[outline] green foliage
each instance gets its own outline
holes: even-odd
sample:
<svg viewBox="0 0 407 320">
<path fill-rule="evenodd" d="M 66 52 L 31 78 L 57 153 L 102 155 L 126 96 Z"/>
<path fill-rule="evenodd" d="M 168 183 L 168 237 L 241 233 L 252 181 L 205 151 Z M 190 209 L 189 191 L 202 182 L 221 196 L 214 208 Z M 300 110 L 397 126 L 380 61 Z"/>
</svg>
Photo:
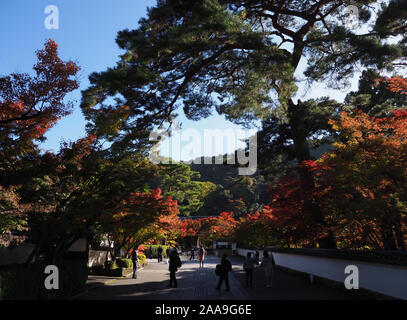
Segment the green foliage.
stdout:
<svg viewBox="0 0 407 320">
<path fill-rule="evenodd" d="M 26 215 L 21 208 L 19 201 L 19 196 L 17 190 L 17 188 L 11 187 L 7 189 L 0 185 L 0 235 L 6 233 L 10 233 L 11 230 L 15 231 L 18 230 L 20 231 L 25 229 L 27 224 Z"/>
<path fill-rule="evenodd" d="M 113 270 L 118 268 L 119 267 L 116 261 L 116 260 L 112 261 L 107 261 L 105 267 L 108 270 Z"/>
<path fill-rule="evenodd" d="M 289 140 L 291 156 L 300 162 L 311 158 L 307 139 L 327 129 L 327 117 L 333 116 L 336 103 L 327 99 L 294 102 L 294 96 L 297 92 L 298 74 L 301 59 L 308 65 L 304 73 L 309 82 L 322 81 L 334 88 L 346 86 L 349 78 L 354 75 L 357 66 L 391 70 L 394 61 L 401 58 L 406 51 L 402 42 L 390 43 L 386 40 L 395 29 L 389 30 L 391 19 L 397 16 L 397 35 L 405 31 L 403 19 L 405 14 L 389 7 L 379 14 L 379 19 L 374 13 L 374 5 L 379 2 L 373 0 L 355 1 L 280 1 L 278 6 L 270 1 L 207 0 L 199 1 L 177 0 L 167 0 L 158 2 L 141 21 L 137 29 L 118 32 L 117 45 L 126 52 L 115 67 L 91 75 L 89 89 L 84 91 L 81 107 L 88 120 L 90 130 L 100 129 L 100 134 L 121 144 L 126 138 L 119 129 L 126 126 L 129 142 L 137 135 L 142 140 L 145 131 L 175 119 L 178 106 L 182 106 L 185 114 L 189 119 L 198 120 L 209 116 L 215 110 L 231 121 L 249 126 L 259 121 L 266 121 L 273 117 L 273 123 L 263 126 L 266 136 L 271 130 L 271 139 L 265 139 L 265 150 L 276 142 L 280 147 Z M 357 5 L 359 14 L 360 26 L 356 28 L 347 27 L 346 21 L 348 17 L 346 7 L 350 4 Z M 116 131 L 105 130 L 107 124 L 116 123 Z M 122 97 L 110 103 L 112 97 Z"/>
<path fill-rule="evenodd" d="M 183 163 L 171 164 L 163 165 L 160 170 L 160 176 L 158 184 L 163 192 L 164 196 L 169 196 L 178 201 L 179 210 L 182 216 L 187 216 L 194 215 L 204 205 L 204 200 L 208 194 L 215 190 L 216 186 L 212 183 L 207 181 L 193 181 L 200 177 L 199 172 L 193 171 L 190 166 Z"/>
<path fill-rule="evenodd" d="M 150 258 L 150 245 L 146 244 L 142 244 L 147 248 L 144 251 L 145 256 L 149 258 Z M 157 249 L 160 245 L 153 245 L 153 258 L 158 258 L 158 256 Z M 161 246 L 163 250 L 163 252 L 162 254 L 163 258 L 166 258 L 167 256 L 166 252 L 167 248 L 171 248 L 170 247 L 165 245 L 161 245 Z"/>
<path fill-rule="evenodd" d="M 146 255 L 141 253 L 139 253 L 138 256 L 138 264 L 141 265 L 145 263 L 146 261 Z"/>
<path fill-rule="evenodd" d="M 196 214 L 199 216 L 212 216 L 217 215 L 222 212 L 234 212 L 236 217 L 251 212 L 258 210 L 269 200 L 266 191 L 266 184 L 263 177 L 257 173 L 249 177 L 245 176 L 237 177 L 237 168 L 233 165 L 227 165 L 207 164 L 203 165 L 195 164 L 191 164 L 192 169 L 199 172 L 201 176 L 200 181 L 210 181 L 216 185 L 216 189 L 209 193 L 206 197 L 203 205 Z M 204 163 L 203 158 L 200 163 Z"/>
<path fill-rule="evenodd" d="M 79 140 L 74 143 L 65 143 L 58 154 L 44 153 L 33 153 L 20 157 L 9 170 L 0 170 L 0 181 L 10 181 L 21 186 L 18 190 L 18 196 L 25 205 L 25 209 L 36 208 L 31 210 L 26 210 L 27 218 L 28 235 L 32 237 L 31 241 L 41 246 L 39 251 L 51 254 L 46 259 L 59 259 L 67 249 L 68 244 L 87 232 L 97 233 L 114 228 L 112 223 L 113 216 L 124 210 L 128 211 L 137 210 L 136 206 L 130 201 L 136 192 L 143 192 L 155 176 L 158 168 L 140 155 L 134 154 L 126 156 L 118 156 L 99 149 L 93 137 L 87 137 Z M 137 217 L 137 221 L 143 226 L 154 220 L 158 210 L 145 210 L 145 214 Z M 8 214 L 15 222 L 19 215 Z M 4 202 L 0 200 L 1 207 Z M 2 212 L 0 220 L 4 217 Z M 40 241 L 42 237 L 45 241 Z"/>
<path fill-rule="evenodd" d="M 116 258 L 116 262 L 115 260 L 117 266 L 123 268 L 133 268 L 133 263 L 131 259 L 122 258 L 118 258 L 117 260 Z"/>
<path fill-rule="evenodd" d="M 375 70 L 370 69 L 363 72 L 359 82 L 359 86 L 358 91 L 349 93 L 346 98 L 345 102 L 351 105 L 351 109 L 355 110 L 360 110 L 372 116 L 379 117 L 387 116 L 395 110 L 402 109 L 407 107 L 407 95 L 400 93 L 396 93 L 389 90 L 387 81 L 381 81 L 381 75 Z"/>
</svg>

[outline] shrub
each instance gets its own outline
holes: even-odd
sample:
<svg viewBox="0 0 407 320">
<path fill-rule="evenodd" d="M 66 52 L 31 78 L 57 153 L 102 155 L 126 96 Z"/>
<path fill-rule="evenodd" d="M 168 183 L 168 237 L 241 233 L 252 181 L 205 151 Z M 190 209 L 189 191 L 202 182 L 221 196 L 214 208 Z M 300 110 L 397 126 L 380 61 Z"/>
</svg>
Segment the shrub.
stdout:
<svg viewBox="0 0 407 320">
<path fill-rule="evenodd" d="M 160 245 L 153 245 L 153 258 L 158 258 L 158 255 L 157 250 Z M 150 258 L 150 245 L 141 245 L 147 248 L 145 249 L 144 250 L 144 254 L 148 257 Z M 166 249 L 170 247 L 169 246 L 161 245 L 161 246 L 163 249 L 163 258 L 167 258 Z"/>
<path fill-rule="evenodd" d="M 139 255 L 138 253 L 138 258 L 139 258 L 138 260 L 138 264 L 141 265 L 146 262 L 146 255 L 140 253 Z"/>
<path fill-rule="evenodd" d="M 117 261 L 107 261 L 105 265 L 105 268 L 108 270 L 113 270 L 118 268 L 118 266 L 116 262 Z"/>
<path fill-rule="evenodd" d="M 131 259 L 120 258 L 116 260 L 116 263 L 118 267 L 125 268 L 133 268 L 133 263 Z"/>
<path fill-rule="evenodd" d="M 89 273 L 93 275 L 103 275 L 103 274 L 105 270 L 104 266 L 100 266 L 100 265 L 98 266 L 94 266 L 90 268 L 89 269 Z"/>
</svg>

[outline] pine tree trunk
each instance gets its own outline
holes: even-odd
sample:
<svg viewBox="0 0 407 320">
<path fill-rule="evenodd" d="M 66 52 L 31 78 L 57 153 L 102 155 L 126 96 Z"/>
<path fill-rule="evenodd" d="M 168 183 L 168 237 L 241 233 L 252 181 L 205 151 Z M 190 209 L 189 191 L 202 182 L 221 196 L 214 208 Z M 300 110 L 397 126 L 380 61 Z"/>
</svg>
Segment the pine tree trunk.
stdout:
<svg viewBox="0 0 407 320">
<path fill-rule="evenodd" d="M 309 160 L 311 159 L 308 141 L 307 140 L 307 134 L 302 126 L 301 121 L 299 118 L 298 105 L 294 104 L 291 98 L 289 102 L 288 114 L 290 127 L 291 129 L 291 133 L 294 145 L 295 155 L 296 153 L 296 159 L 299 164 L 305 160 Z"/>
</svg>

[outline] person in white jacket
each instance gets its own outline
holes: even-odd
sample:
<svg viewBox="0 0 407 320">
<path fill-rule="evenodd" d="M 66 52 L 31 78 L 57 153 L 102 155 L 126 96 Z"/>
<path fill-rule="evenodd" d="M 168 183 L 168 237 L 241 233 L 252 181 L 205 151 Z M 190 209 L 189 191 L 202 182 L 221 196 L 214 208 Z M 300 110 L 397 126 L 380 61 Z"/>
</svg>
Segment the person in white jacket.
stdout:
<svg viewBox="0 0 407 320">
<path fill-rule="evenodd" d="M 263 257 L 262 264 L 264 268 L 266 279 L 266 286 L 268 287 L 272 287 L 272 280 L 274 273 L 274 266 L 275 264 L 274 259 L 272 253 L 271 256 L 267 250 L 266 249 L 263 253 Z"/>
</svg>

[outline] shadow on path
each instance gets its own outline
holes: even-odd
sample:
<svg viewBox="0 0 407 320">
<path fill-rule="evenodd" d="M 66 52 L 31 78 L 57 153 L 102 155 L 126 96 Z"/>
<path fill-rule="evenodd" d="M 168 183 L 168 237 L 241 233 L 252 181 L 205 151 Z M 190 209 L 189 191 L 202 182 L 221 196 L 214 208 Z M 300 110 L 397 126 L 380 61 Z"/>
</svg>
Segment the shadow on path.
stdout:
<svg viewBox="0 0 407 320">
<path fill-rule="evenodd" d="M 169 277 L 168 264 L 151 260 L 147 267 L 139 272 L 137 279 L 128 278 L 118 279 L 110 283 L 94 288 L 81 299 L 90 300 L 180 300 L 249 300 L 253 299 L 262 300 L 347 300 L 355 298 L 340 290 L 318 285 L 312 285 L 300 276 L 288 273 L 280 270 L 276 270 L 272 288 L 266 288 L 263 268 L 256 268 L 254 272 L 254 286 L 246 289 L 245 280 L 245 273 L 242 268 L 243 260 L 237 257 L 232 257 L 233 271 L 229 276 L 230 280 L 231 292 L 226 292 L 224 286 L 220 292 L 215 289 L 219 278 L 215 275 L 215 265 L 221 262 L 219 258 L 208 255 L 203 268 L 199 268 L 198 260 L 189 261 L 189 257 L 183 257 L 183 264 L 177 273 L 178 288 L 169 288 Z"/>
</svg>

